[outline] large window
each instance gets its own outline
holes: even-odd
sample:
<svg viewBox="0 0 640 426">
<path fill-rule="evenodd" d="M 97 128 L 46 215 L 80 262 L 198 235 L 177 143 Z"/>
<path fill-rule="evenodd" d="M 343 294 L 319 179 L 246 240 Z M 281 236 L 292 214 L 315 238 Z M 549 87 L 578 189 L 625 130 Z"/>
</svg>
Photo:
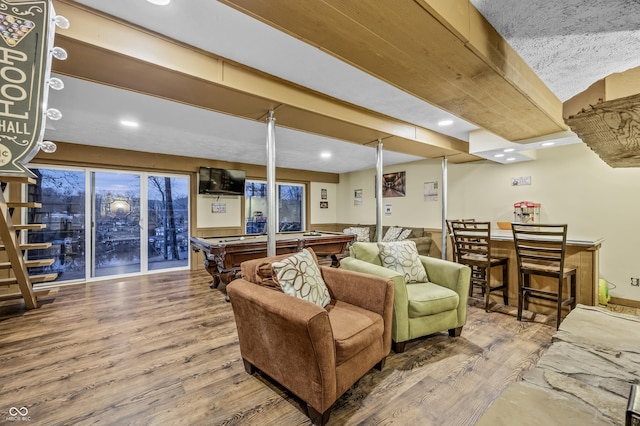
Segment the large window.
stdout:
<svg viewBox="0 0 640 426">
<path fill-rule="evenodd" d="M 189 178 L 184 176 L 159 175 L 143 173 L 103 171 L 84 169 L 39 169 L 32 169 L 37 176 L 37 185 L 28 185 L 28 199 L 42 204 L 42 208 L 29 209 L 27 214 L 29 223 L 44 223 L 47 227 L 42 230 L 28 231 L 28 242 L 40 242 L 51 243 L 50 248 L 27 251 L 28 259 L 54 259 L 53 264 L 29 272 L 33 273 L 58 272 L 57 281 L 62 281 L 140 273 L 160 269 L 188 267 Z"/>
<path fill-rule="evenodd" d="M 302 231 L 306 228 L 305 219 L 305 195 L 304 186 L 299 184 L 292 184 L 276 183 L 277 197 L 276 221 L 278 224 L 278 232 L 298 231 Z M 248 234 L 261 233 L 266 233 L 267 211 L 267 183 L 258 181 L 246 181 L 245 188 L 245 209 L 246 225 L 245 232 Z"/>
</svg>

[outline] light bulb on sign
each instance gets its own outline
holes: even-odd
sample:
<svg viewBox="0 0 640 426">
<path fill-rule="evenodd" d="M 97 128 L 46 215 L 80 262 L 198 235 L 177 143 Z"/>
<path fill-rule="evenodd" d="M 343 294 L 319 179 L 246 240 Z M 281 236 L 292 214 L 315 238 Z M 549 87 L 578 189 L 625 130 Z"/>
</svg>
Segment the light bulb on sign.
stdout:
<svg viewBox="0 0 640 426">
<path fill-rule="evenodd" d="M 55 121 L 60 120 L 62 117 L 62 113 L 57 109 L 53 108 L 49 108 L 46 113 L 47 118 L 48 118 Z"/>
<path fill-rule="evenodd" d="M 42 151 L 46 153 L 52 153 L 56 151 L 57 150 L 57 146 L 54 142 L 48 141 L 43 141 L 38 143 L 39 146 Z"/>
<path fill-rule="evenodd" d="M 62 29 L 67 29 L 71 26 L 69 20 L 65 17 L 61 15 L 57 15 L 54 19 L 55 25 Z"/>
<path fill-rule="evenodd" d="M 60 47 L 54 47 L 52 50 L 52 56 L 59 60 L 66 60 L 68 56 L 66 50 Z"/>
<path fill-rule="evenodd" d="M 64 83 L 61 79 L 54 77 L 53 77 L 49 79 L 49 87 L 55 90 L 62 90 L 64 87 Z"/>
</svg>

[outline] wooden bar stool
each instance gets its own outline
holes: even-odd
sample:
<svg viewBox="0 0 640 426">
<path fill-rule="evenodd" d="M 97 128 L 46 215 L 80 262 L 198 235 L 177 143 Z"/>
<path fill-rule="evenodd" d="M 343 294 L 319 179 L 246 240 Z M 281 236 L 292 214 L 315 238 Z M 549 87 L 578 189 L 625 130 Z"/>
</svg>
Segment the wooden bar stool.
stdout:
<svg viewBox="0 0 640 426">
<path fill-rule="evenodd" d="M 518 310 L 517 317 L 520 322 L 523 308 L 528 309 L 529 298 L 537 298 L 556 302 L 557 308 L 557 330 L 561 321 L 562 306 L 568 305 L 572 310 L 576 306 L 576 283 L 577 267 L 565 265 L 565 260 L 567 225 L 529 224 L 519 224 L 513 223 L 512 228 L 518 266 Z M 545 276 L 557 279 L 555 291 L 532 287 L 530 280 L 531 275 Z M 563 299 L 563 287 L 564 279 L 570 277 L 570 293 L 567 298 Z"/>
<path fill-rule="evenodd" d="M 451 241 L 452 253 L 453 261 L 457 263 L 461 263 L 458 258 L 458 256 L 455 241 L 451 224 L 451 222 L 455 221 L 464 222 L 475 222 L 475 219 L 459 219 L 455 220 L 446 220 L 447 228 L 449 237 Z M 476 281 L 483 279 L 482 269 L 476 266 L 471 266 L 471 277 L 476 279 Z M 472 279 L 469 289 L 469 297 L 473 296 L 474 285 L 474 281 Z M 485 296 L 484 286 L 482 289 L 482 296 Z"/>
<path fill-rule="evenodd" d="M 459 263 L 458 260 L 457 252 L 455 242 L 451 225 L 451 222 L 455 221 L 464 222 L 475 222 L 475 219 L 458 219 L 456 220 L 446 220 L 446 223 L 449 237 L 450 237 L 452 248 L 453 261 Z M 470 295 L 473 288 L 471 285 L 470 290 Z"/>
<path fill-rule="evenodd" d="M 480 286 L 485 300 L 485 311 L 488 313 L 490 293 L 496 291 L 502 291 L 504 304 L 508 305 L 508 257 L 498 257 L 493 255 L 491 249 L 491 222 L 448 221 L 448 226 L 450 226 L 453 237 L 457 262 L 469 266 L 472 270 L 470 295 L 474 286 Z M 502 266 L 502 283 L 497 286 L 491 286 L 491 269 L 497 266 Z"/>
</svg>

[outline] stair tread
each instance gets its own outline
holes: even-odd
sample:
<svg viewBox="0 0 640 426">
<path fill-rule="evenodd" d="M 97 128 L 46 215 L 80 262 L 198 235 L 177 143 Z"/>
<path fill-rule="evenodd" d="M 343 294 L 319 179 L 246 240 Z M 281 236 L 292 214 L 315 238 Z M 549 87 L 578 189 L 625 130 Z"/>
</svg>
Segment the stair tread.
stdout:
<svg viewBox="0 0 640 426">
<path fill-rule="evenodd" d="M 25 263 L 26 267 L 41 267 L 48 266 L 52 265 L 55 261 L 55 259 L 36 259 L 34 260 L 26 260 Z M 0 269 L 11 269 L 12 267 L 11 262 L 0 262 Z"/>
<path fill-rule="evenodd" d="M 12 183 L 16 183 L 35 184 L 37 183 L 35 178 L 26 176 L 0 176 L 0 182 Z"/>
<path fill-rule="evenodd" d="M 33 224 L 19 224 L 13 225 L 14 229 L 19 230 L 32 230 L 45 229 L 47 225 L 45 224 L 35 223 L 31 223 Z"/>
<path fill-rule="evenodd" d="M 45 274 L 29 276 L 31 283 L 40 283 L 45 282 L 52 281 L 56 279 L 58 275 L 57 273 L 48 273 L 50 274 Z M 17 284 L 17 280 L 16 277 L 11 277 L 7 278 L 0 278 L 0 285 L 6 285 Z"/>
<path fill-rule="evenodd" d="M 6 203 L 8 207 L 20 207 L 37 208 L 41 208 L 43 204 L 36 202 L 22 202 L 10 201 Z"/>
<path fill-rule="evenodd" d="M 51 242 L 46 242 L 48 243 L 34 243 L 20 244 L 19 248 L 20 250 L 41 249 L 45 249 L 51 247 Z M 6 248 L 4 244 L 0 244 L 0 250 L 6 250 Z"/>
<path fill-rule="evenodd" d="M 44 289 L 40 290 L 33 290 L 34 296 L 38 297 L 42 297 L 55 295 L 58 293 L 58 289 Z M 12 293 L 8 294 L 0 294 L 0 301 L 23 298 L 23 295 L 20 293 Z"/>
</svg>

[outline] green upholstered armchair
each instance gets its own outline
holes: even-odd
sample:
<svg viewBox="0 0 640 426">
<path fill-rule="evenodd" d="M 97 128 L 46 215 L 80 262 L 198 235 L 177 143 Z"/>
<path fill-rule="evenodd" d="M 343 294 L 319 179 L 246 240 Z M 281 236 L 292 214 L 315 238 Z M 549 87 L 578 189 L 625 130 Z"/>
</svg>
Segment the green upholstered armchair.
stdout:
<svg viewBox="0 0 640 426">
<path fill-rule="evenodd" d="M 378 276 L 393 280 L 395 286 L 392 331 L 393 348 L 396 353 L 403 352 L 406 341 L 438 332 L 448 330 L 450 336 L 455 337 L 459 336 L 466 321 L 468 292 L 470 283 L 470 268 L 464 265 L 440 259 L 423 256 L 418 257 L 427 274 L 428 282 L 407 283 L 403 274 L 382 266 L 377 243 L 356 242 L 350 248 L 350 256 L 341 260 L 340 268 Z"/>
</svg>

